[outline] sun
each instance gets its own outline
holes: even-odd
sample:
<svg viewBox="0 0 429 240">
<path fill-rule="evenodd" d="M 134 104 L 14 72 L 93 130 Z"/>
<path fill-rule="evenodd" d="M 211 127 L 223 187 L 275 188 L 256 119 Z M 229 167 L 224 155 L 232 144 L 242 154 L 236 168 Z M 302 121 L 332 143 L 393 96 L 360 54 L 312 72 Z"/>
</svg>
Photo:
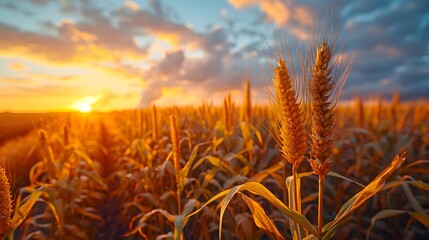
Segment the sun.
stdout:
<svg viewBox="0 0 429 240">
<path fill-rule="evenodd" d="M 87 104 L 82 104 L 78 106 L 76 106 L 77 109 L 75 110 L 77 110 L 84 113 L 90 112 L 92 109 L 91 105 Z"/>
<path fill-rule="evenodd" d="M 69 107 L 72 109 L 83 113 L 87 113 L 92 111 L 92 106 L 98 99 L 98 97 L 96 96 L 87 96 L 83 98 L 78 100 Z"/>
</svg>

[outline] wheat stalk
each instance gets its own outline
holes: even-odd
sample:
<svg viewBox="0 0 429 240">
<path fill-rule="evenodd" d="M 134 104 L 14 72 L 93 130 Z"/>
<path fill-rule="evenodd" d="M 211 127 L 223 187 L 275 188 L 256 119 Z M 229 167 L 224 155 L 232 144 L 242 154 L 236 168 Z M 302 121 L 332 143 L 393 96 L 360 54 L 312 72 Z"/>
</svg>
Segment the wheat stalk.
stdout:
<svg viewBox="0 0 429 240">
<path fill-rule="evenodd" d="M 67 145 L 68 147 L 69 141 L 69 135 L 70 135 L 69 131 L 69 127 L 66 123 L 63 127 L 64 143 L 65 148 Z"/>
<path fill-rule="evenodd" d="M 153 105 L 152 110 L 152 127 L 153 133 L 152 137 L 154 140 L 158 139 L 158 124 L 157 109 L 155 105 Z"/>
<path fill-rule="evenodd" d="M 374 110 L 373 122 L 375 127 L 378 127 L 381 121 L 382 111 L 382 102 L 381 97 L 379 94 L 376 99 Z"/>
<path fill-rule="evenodd" d="M 8 179 L 6 173 L 5 169 L 1 166 L 0 167 L 0 236 L 3 236 L 7 234 L 10 229 L 11 220 L 12 206 L 12 202 L 10 192 L 10 187 Z"/>
<path fill-rule="evenodd" d="M 401 101 L 400 94 L 397 92 L 395 92 L 392 97 L 390 109 L 392 122 L 391 127 L 391 131 L 395 133 L 395 134 L 397 133 L 396 128 L 398 123 L 399 117 L 400 107 Z"/>
<path fill-rule="evenodd" d="M 226 131 L 226 135 L 229 136 L 232 134 L 233 123 L 234 111 L 234 104 L 232 100 L 231 93 L 227 93 L 229 94 L 224 98 L 224 119 Z"/>
<path fill-rule="evenodd" d="M 276 92 L 277 100 L 277 105 L 280 111 L 279 118 L 281 123 L 280 136 L 281 151 L 285 159 L 292 164 L 293 188 L 294 209 L 299 212 L 297 177 L 297 170 L 301 162 L 303 161 L 307 146 L 307 132 L 305 126 L 305 117 L 297 99 L 297 95 L 295 90 L 284 59 L 278 59 L 278 67 L 275 68 L 273 83 Z"/>
<path fill-rule="evenodd" d="M 177 192 L 178 210 L 178 214 L 180 214 L 181 210 L 181 188 L 182 188 L 180 180 L 180 169 L 181 171 L 180 162 L 180 156 L 181 152 L 180 143 L 180 138 L 179 131 L 177 127 L 176 118 L 174 114 L 173 114 L 169 116 L 170 123 L 171 139 L 172 145 L 173 157 L 173 161 L 175 170 L 175 174 L 177 187 Z"/>
<path fill-rule="evenodd" d="M 57 173 L 57 168 L 55 164 L 55 161 L 53 152 L 48 142 L 47 132 L 44 130 L 40 130 L 39 133 L 39 141 L 42 148 L 41 150 L 44 158 L 44 160 L 46 163 L 47 171 L 48 175 L 48 179 L 53 180 L 55 180 Z"/>
<path fill-rule="evenodd" d="M 331 157 L 333 151 L 334 141 L 334 136 L 335 112 L 334 108 L 335 104 L 332 103 L 331 96 L 334 90 L 335 84 L 335 80 L 331 75 L 334 64 L 330 67 L 331 55 L 331 49 L 326 41 L 317 47 L 315 64 L 312 70 L 312 75 L 313 79 L 310 83 L 310 92 L 312 109 L 311 120 L 311 132 L 310 136 L 311 140 L 309 162 L 313 170 L 319 177 L 318 211 L 318 227 L 319 235 L 322 236 L 323 218 L 323 184 L 326 176 L 332 168 L 334 163 Z"/>
<path fill-rule="evenodd" d="M 365 114 L 364 105 L 362 100 L 361 97 L 357 97 L 355 101 L 357 114 L 356 113 L 358 121 L 358 125 L 360 128 L 364 128 L 365 122 Z"/>
<path fill-rule="evenodd" d="M 251 88 L 250 81 L 247 79 L 244 83 L 244 89 L 243 107 L 242 111 L 243 119 L 244 121 L 249 122 L 251 117 Z"/>
</svg>

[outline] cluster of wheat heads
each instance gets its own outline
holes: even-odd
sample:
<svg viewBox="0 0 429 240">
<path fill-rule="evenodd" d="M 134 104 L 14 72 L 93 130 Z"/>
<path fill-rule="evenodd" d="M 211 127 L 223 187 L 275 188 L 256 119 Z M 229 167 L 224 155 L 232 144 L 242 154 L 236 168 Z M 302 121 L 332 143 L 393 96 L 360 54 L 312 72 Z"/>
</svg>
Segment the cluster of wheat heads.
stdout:
<svg viewBox="0 0 429 240">
<path fill-rule="evenodd" d="M 290 218 L 290 226 L 291 236 L 295 239 L 328 239 L 334 236 L 336 230 L 345 223 L 348 217 L 370 198 L 380 191 L 386 180 L 402 163 L 405 159 L 405 153 L 395 156 L 388 167 L 383 170 L 377 177 L 359 192 L 348 200 L 337 213 L 334 219 L 327 224 L 323 224 L 323 210 L 324 182 L 327 175 L 352 181 L 332 171 L 334 163 L 332 156 L 335 141 L 336 105 L 340 90 L 343 85 L 348 73 L 350 65 L 344 70 L 343 74 L 333 73 L 338 59 L 332 60 L 332 46 L 326 40 L 318 45 L 313 56 L 314 60 L 311 64 L 311 80 L 304 83 L 309 96 L 309 103 L 303 103 L 305 99 L 297 97 L 301 91 L 289 73 L 286 60 L 280 57 L 276 58 L 278 65 L 274 70 L 273 84 L 276 91 L 276 118 L 280 125 L 278 129 L 279 142 L 284 159 L 292 165 L 292 175 L 286 179 L 289 194 L 287 206 L 259 182 L 248 182 L 223 191 L 212 198 L 187 218 L 196 214 L 209 204 L 222 198 L 219 228 L 219 238 L 221 238 L 222 220 L 227 206 L 235 195 L 239 194 L 250 209 L 256 225 L 277 239 L 285 239 L 278 230 L 276 226 L 266 214 L 260 203 L 245 195 L 246 191 L 264 198 L 275 207 Z M 300 179 L 315 174 L 319 179 L 317 228 L 302 214 L 301 207 Z M 306 157 L 313 171 L 311 172 L 298 173 L 298 167 Z M 310 117 L 306 117 L 306 109 L 308 104 L 310 105 Z M 306 142 L 310 142 L 309 147 Z"/>
<path fill-rule="evenodd" d="M 12 199 L 11 188 L 10 179 L 10 175 L 8 175 L 5 166 L 6 165 L 4 161 L 0 155 L 0 238 L 5 239 L 12 232 L 20 226 L 27 217 L 31 210 L 31 209 L 39 197 L 40 195 L 40 191 L 36 191 L 26 196 L 23 200 L 20 194 L 17 199 Z"/>
</svg>

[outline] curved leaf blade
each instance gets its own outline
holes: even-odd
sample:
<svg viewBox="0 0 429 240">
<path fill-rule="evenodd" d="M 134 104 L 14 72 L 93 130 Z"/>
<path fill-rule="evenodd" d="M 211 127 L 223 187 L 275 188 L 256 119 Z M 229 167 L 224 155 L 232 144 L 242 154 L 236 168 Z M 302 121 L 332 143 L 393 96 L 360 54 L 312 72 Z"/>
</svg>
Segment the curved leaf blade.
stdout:
<svg viewBox="0 0 429 240">
<path fill-rule="evenodd" d="M 255 224 L 260 228 L 272 234 L 277 238 L 275 239 L 284 239 L 274 224 L 266 214 L 264 210 L 260 204 L 252 199 L 243 194 L 241 194 L 242 197 L 251 211 Z"/>
<path fill-rule="evenodd" d="M 369 199 L 380 191 L 384 185 L 388 177 L 396 170 L 401 166 L 405 159 L 405 152 L 400 156 L 396 155 L 389 166 L 384 169 L 377 177 L 362 190 L 355 195 L 344 204 L 343 205 L 337 214 L 334 220 L 326 224 L 323 228 L 324 235 L 322 239 L 328 239 L 332 237 L 337 229 L 342 225 L 347 218 L 363 204 Z"/>
</svg>

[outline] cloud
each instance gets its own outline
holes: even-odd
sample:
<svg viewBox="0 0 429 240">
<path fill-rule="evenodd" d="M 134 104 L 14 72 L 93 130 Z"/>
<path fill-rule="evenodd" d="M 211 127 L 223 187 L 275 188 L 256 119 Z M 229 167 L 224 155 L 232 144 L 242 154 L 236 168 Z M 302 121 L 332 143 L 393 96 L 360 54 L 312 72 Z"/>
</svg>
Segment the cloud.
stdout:
<svg viewBox="0 0 429 240">
<path fill-rule="evenodd" d="M 236 8 L 240 9 L 255 5 L 259 6 L 262 12 L 266 14 L 268 18 L 268 19 L 272 21 L 278 25 L 282 25 L 286 24 L 289 20 L 290 16 L 290 11 L 283 1 L 277 0 L 268 0 L 264 1 L 250 0 L 228 0 L 229 3 Z"/>
<path fill-rule="evenodd" d="M 74 86 L 65 86 L 61 84 L 53 84 L 37 85 L 31 84 L 33 85 L 26 84 L 18 85 L 14 84 L 4 88 L 5 92 L 2 97 L 10 96 L 11 97 L 36 97 L 41 95 L 48 96 L 64 97 L 65 96 L 74 96 L 78 95 L 80 91 L 80 87 Z"/>
<path fill-rule="evenodd" d="M 74 84 L 83 84 L 87 77 L 106 86 L 98 90 L 95 83 L 85 87 L 85 94 L 99 94 L 93 91 L 108 91 L 103 95 L 106 101 L 102 108 L 108 105 L 125 106 L 120 100 L 129 94 L 137 106 L 148 106 L 153 103 L 162 104 L 172 103 L 176 104 L 194 102 L 202 98 L 219 97 L 232 90 L 236 94 L 241 91 L 241 81 L 244 75 L 251 76 L 255 96 L 262 98 L 264 90 L 257 78 L 271 79 L 270 72 L 261 77 L 259 65 L 266 65 L 264 57 L 270 61 L 274 51 L 282 51 L 281 43 L 289 41 L 292 50 L 295 42 L 291 37 L 306 43 L 316 22 L 323 26 L 325 15 L 329 26 L 336 27 L 338 0 L 328 0 L 322 5 L 312 0 L 295 1 L 291 0 L 228 0 L 233 9 L 224 5 L 218 9 L 212 9 L 222 21 L 208 23 L 205 18 L 200 21 L 208 26 L 203 28 L 199 22 L 190 22 L 188 17 L 181 19 L 187 12 L 177 7 L 177 3 L 155 0 L 151 0 L 144 4 L 129 0 L 106 4 L 84 0 L 74 1 L 32 0 L 28 6 L 12 4 L 1 5 L 22 15 L 22 11 L 34 7 L 34 14 L 49 6 L 60 14 L 66 12 L 69 17 L 57 22 L 41 17 L 32 31 L 9 22 L 0 23 L 0 53 L 15 60 L 4 66 L 10 69 L 10 76 L 0 75 L 2 84 L 13 90 L 13 81 L 20 86 L 17 79 L 30 79 L 38 83 L 34 91 L 44 91 L 46 85 L 64 84 L 66 88 Z M 427 15 L 429 4 L 424 0 L 401 2 L 390 0 L 375 1 L 353 1 L 341 3 L 340 12 L 344 28 L 343 32 L 347 41 L 340 56 L 347 62 L 355 48 L 356 58 L 342 97 L 349 98 L 354 94 L 379 91 L 387 95 L 392 89 L 401 90 L 408 97 L 429 95 L 420 89 L 428 85 L 429 73 L 425 67 L 429 62 L 429 21 Z M 90 71 L 76 78 L 74 73 L 67 72 L 61 73 L 60 67 L 71 65 Z M 32 63 L 56 66 L 56 74 L 34 71 Z M 15 64 L 20 64 L 20 59 L 29 59 L 29 64 L 24 60 L 27 70 Z M 25 72 L 34 75 L 31 79 Z"/>
<path fill-rule="evenodd" d="M 198 32 L 175 20 L 174 10 L 165 6 L 159 1 L 149 1 L 150 9 L 142 9 L 131 1 L 127 1 L 117 9 L 111 10 L 112 17 L 91 4 L 82 5 L 74 4 L 73 12 L 79 12 L 82 18 L 64 19 L 58 23 L 54 24 L 45 21 L 42 25 L 50 29 L 51 34 L 22 31 L 15 27 L 3 24 L 1 31 L 5 36 L 0 42 L 0 46 L 9 46 L 8 50 L 17 47 L 10 54 L 24 54 L 29 57 L 38 59 L 57 64 L 77 64 L 94 67 L 129 78 L 141 77 L 143 88 L 140 101 L 140 106 L 146 106 L 154 101 L 163 103 L 169 93 L 174 92 L 191 96 L 188 101 L 216 94 L 215 91 L 224 91 L 230 88 L 240 88 L 242 76 L 247 69 L 255 69 L 255 62 L 247 67 L 243 66 L 248 62 L 246 52 L 255 51 L 257 47 L 257 43 L 248 44 L 241 48 L 239 52 L 232 54 L 231 51 L 235 44 L 230 37 L 231 32 L 219 25 L 215 25 L 203 32 Z M 155 45 L 149 42 L 142 48 L 141 42 L 136 42 L 136 37 L 149 37 L 166 42 L 170 48 L 161 58 L 149 59 L 148 50 Z M 60 81 L 61 75 L 50 76 L 38 73 L 32 77 L 36 80 L 42 78 L 51 80 L 57 77 Z M 73 79 L 71 75 L 63 75 L 64 80 Z M 189 51 L 197 51 L 198 55 L 191 55 Z M 195 89 L 191 92 L 186 92 L 185 88 Z M 212 92 L 205 90 L 206 87 L 211 87 Z M 109 96 L 118 93 L 110 92 Z M 144 62 L 143 66 L 136 62 Z M 38 2 L 43 5 L 48 2 Z M 80 77 L 77 82 L 83 81 Z"/>
<path fill-rule="evenodd" d="M 0 48 L 2 53 L 19 53 L 31 55 L 55 61 L 63 61 L 72 59 L 74 54 L 75 49 L 73 45 L 71 45 L 69 41 L 65 39 L 57 38 L 41 34 L 27 32 L 21 31 L 11 26 L 0 23 L 0 32 L 2 33 L 2 37 L 0 39 Z"/>
<path fill-rule="evenodd" d="M 140 108 L 143 108 L 148 107 L 154 104 L 154 101 L 162 97 L 162 87 L 165 85 L 160 82 L 152 82 L 146 86 L 145 87 L 142 92 L 141 95 L 139 105 Z"/>
<path fill-rule="evenodd" d="M 429 56 L 427 43 L 429 39 L 429 24 L 423 24 L 428 21 L 424 8 L 429 11 L 429 4 L 425 1 L 418 0 L 401 4 L 395 1 L 355 1 L 345 7 L 347 15 L 345 21 L 348 28 L 349 40 L 357 43 L 357 56 L 350 75 L 347 86 L 352 89 L 360 89 L 360 93 L 371 92 L 380 92 L 385 96 L 390 95 L 392 91 L 397 90 L 404 94 L 404 99 L 412 97 L 429 97 L 429 92 L 421 91 L 422 83 L 429 81 L 429 73 L 424 67 L 424 56 Z M 382 84 L 385 79 L 389 80 L 388 87 Z M 414 90 L 415 95 L 411 94 Z"/>
<path fill-rule="evenodd" d="M 158 72 L 162 75 L 164 75 L 177 74 L 178 72 L 181 68 L 184 61 L 184 55 L 183 51 L 179 50 L 180 51 L 171 52 L 167 52 L 165 58 L 157 64 L 157 72 Z"/>
<path fill-rule="evenodd" d="M 27 86 L 33 83 L 34 83 L 33 80 L 27 78 L 21 77 L 0 77 L 0 84 L 3 86 L 8 86 L 23 85 L 27 85 Z"/>
<path fill-rule="evenodd" d="M 313 17 L 311 11 L 308 7 L 298 5 L 292 1 L 272 0 L 259 1 L 255 0 L 227 0 L 234 8 L 241 9 L 252 6 L 258 6 L 261 11 L 265 14 L 268 20 L 274 23 L 278 26 L 284 26 L 291 22 L 289 21 L 294 21 L 302 25 L 309 26 L 313 24 Z"/>
<path fill-rule="evenodd" d="M 293 36 L 301 40 L 308 39 L 309 34 L 313 34 L 310 27 L 315 23 L 316 16 L 320 26 L 327 19 L 327 25 L 335 27 L 339 24 L 336 15 L 341 14 L 341 20 L 344 24 L 343 35 L 347 42 L 342 54 L 349 55 L 356 49 L 356 57 L 343 94 L 345 98 L 349 98 L 358 93 L 380 92 L 386 96 L 390 95 L 393 89 L 404 92 L 408 98 L 412 96 L 411 92 L 414 88 L 417 97 L 429 97 L 429 92 L 420 91 L 421 83 L 429 81 L 429 73 L 421 67 L 427 65 L 429 57 L 429 49 L 427 43 L 429 39 L 429 20 L 426 13 L 429 9 L 429 2 L 422 0 L 400 2 L 392 0 L 370 1 L 358 1 L 344 2 L 340 7 L 340 13 L 335 13 L 339 2 L 335 0 L 327 0 L 321 8 L 319 3 L 310 0 L 298 1 L 277 1 L 229 0 L 230 4 L 237 9 L 243 10 L 252 6 L 258 7 L 266 16 L 265 21 L 273 22 L 279 27 L 278 36 Z M 285 12 L 283 19 L 276 19 L 275 13 Z M 279 3 L 286 7 L 272 7 Z M 287 11 L 295 13 L 289 15 Z M 278 9 L 272 12 L 271 9 Z"/>
<path fill-rule="evenodd" d="M 21 71 L 26 70 L 26 66 L 24 64 L 18 63 L 13 63 L 9 64 L 9 69 L 12 70 L 17 71 Z"/>
<path fill-rule="evenodd" d="M 79 63 L 104 60 L 103 61 L 118 59 L 126 53 L 130 57 L 145 57 L 146 49 L 137 48 L 131 38 L 123 37 L 120 30 L 115 29 L 110 26 L 101 24 L 89 25 L 84 24 L 79 25 L 67 20 L 60 23 L 58 27 L 58 35 L 54 36 L 22 31 L 11 26 L 0 23 L 0 31 L 3 35 L 0 39 L 0 52 L 6 55 L 12 55 L 22 54 L 51 62 L 60 63 L 78 62 Z"/>
<path fill-rule="evenodd" d="M 129 9 L 133 11 L 138 11 L 140 8 L 139 4 L 133 1 L 127 0 L 124 2 L 124 6 Z"/>
</svg>

